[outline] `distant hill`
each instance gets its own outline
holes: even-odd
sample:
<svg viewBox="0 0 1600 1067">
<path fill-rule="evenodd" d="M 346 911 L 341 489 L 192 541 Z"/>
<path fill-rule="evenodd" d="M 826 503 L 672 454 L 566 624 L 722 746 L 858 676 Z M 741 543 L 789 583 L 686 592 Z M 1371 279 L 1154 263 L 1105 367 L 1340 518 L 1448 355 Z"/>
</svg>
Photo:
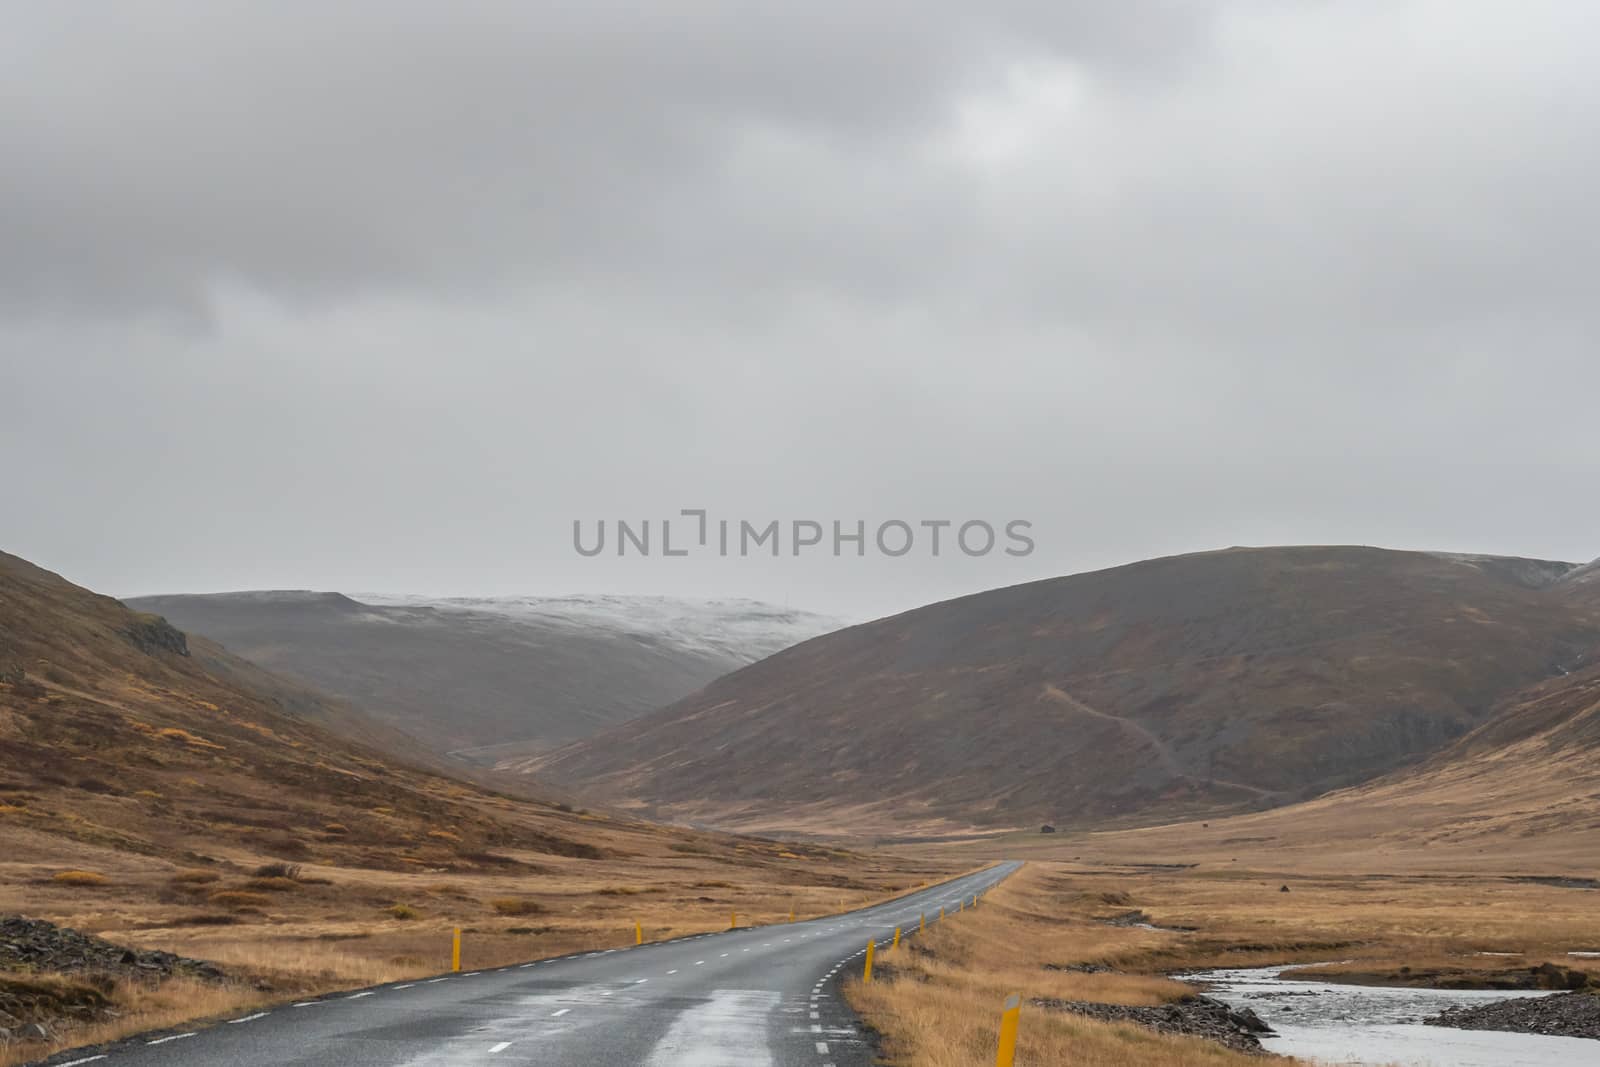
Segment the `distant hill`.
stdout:
<svg viewBox="0 0 1600 1067">
<path fill-rule="evenodd" d="M 187 635 L 159 616 L 137 612 L 17 558 L 0 552 L 0 812 L 0 839 L 8 862 L 62 862 L 64 857 L 140 856 L 191 864 L 197 854 L 251 855 L 389 870 L 411 870 L 423 865 L 473 867 L 472 853 L 494 844 L 572 857 L 598 854 L 583 823 L 559 805 L 506 798 L 393 756 L 366 742 L 393 742 L 385 728 Z M 447 839 L 427 835 L 443 824 L 452 828 Z"/>
<path fill-rule="evenodd" d="M 724 677 L 675 705 L 599 736 L 513 766 L 670 817 L 741 827 L 955 828 L 1038 824 L 1115 825 L 1275 806 L 1368 780 L 1430 756 L 1491 718 L 1509 694 L 1580 669 L 1600 646 L 1600 583 L 1587 582 L 1594 570 L 1560 562 L 1342 547 L 1232 549 L 1163 559 L 976 594 L 826 635 Z"/>
<path fill-rule="evenodd" d="M 415 738 L 430 749 L 481 762 L 531 752 L 591 734 L 677 700 L 723 674 L 841 624 L 835 619 L 751 601 L 696 601 L 651 597 L 529 597 L 440 599 L 295 591 L 132 597 L 130 607 L 162 615 L 187 632 L 206 636 L 253 663 L 349 701 L 371 717 Z"/>
</svg>

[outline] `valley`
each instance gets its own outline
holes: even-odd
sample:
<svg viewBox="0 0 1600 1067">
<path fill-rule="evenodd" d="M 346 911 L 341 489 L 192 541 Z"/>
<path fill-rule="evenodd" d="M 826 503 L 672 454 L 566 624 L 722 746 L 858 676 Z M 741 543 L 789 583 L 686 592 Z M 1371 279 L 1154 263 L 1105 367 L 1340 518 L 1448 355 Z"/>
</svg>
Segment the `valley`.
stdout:
<svg viewBox="0 0 1600 1067">
<path fill-rule="evenodd" d="M 501 974 L 478 994 L 452 986 L 435 998 L 447 1021 L 417 1040 L 462 1040 L 486 1025 L 506 1056 L 534 1057 L 583 1032 L 577 990 L 627 987 L 634 942 L 696 944 L 729 928 L 795 931 L 730 943 L 751 953 L 814 937 L 886 935 L 948 878 L 986 878 L 982 906 L 954 908 L 881 952 L 876 982 L 852 980 L 853 954 L 824 972 L 879 1044 L 861 1039 L 848 1012 L 830 1023 L 837 1062 L 976 1067 L 993 1061 L 993 1005 L 1021 990 L 1026 1062 L 1197 1064 L 1245 1063 L 1255 1045 L 1329 1038 L 1326 1021 L 1258 1034 L 1229 1015 L 1261 994 L 1267 1025 L 1287 994 L 1322 997 L 1336 1017 L 1344 988 L 1453 988 L 1545 996 L 1571 983 L 1600 989 L 1599 834 L 1600 657 L 1592 567 L 1357 549 L 1271 549 L 1206 554 L 981 595 L 807 640 L 714 681 L 676 704 L 547 753 L 464 765 L 445 748 L 460 736 L 403 729 L 404 719 L 264 667 L 215 642 L 9 556 L 0 557 L 0 914 L 24 915 L 0 968 L 0 1027 L 25 1036 L 0 1047 L 0 1065 L 104 1043 L 107 1064 L 167 1035 L 203 1052 L 233 1032 L 205 1028 L 268 1019 L 284 1050 L 317 1034 L 362 1062 L 390 1064 L 393 1047 L 362 1044 L 363 1020 L 401 1009 L 387 997 L 451 975 L 452 932 L 461 930 L 462 978 Z M 639 978 L 673 983 L 633 997 L 632 1049 L 693 1027 L 674 989 L 710 996 L 673 957 Z M 476 626 L 482 609 L 350 604 L 335 610 L 422 612 L 428 626 L 498 662 L 510 654 Z M 782 958 L 760 958 L 738 979 L 747 990 L 774 983 L 757 1016 L 795 998 Z M 310 1030 L 279 1014 L 335 995 L 360 1003 Z M 550 1023 L 506 1028 L 499 1001 L 549 1004 Z M 1245 975 L 1206 1000 L 1184 976 L 1212 969 Z M 367 677 L 378 659 L 328 657 L 321 668 Z M 721 648 L 705 628 L 685 627 L 678 647 Z M 1252 967 L 1299 968 L 1255 986 Z M 1293 789 L 1284 768 L 1330 777 Z M 297 594 L 283 608 L 288 631 L 307 606 Z M 104 939 L 108 948 L 84 949 L 64 929 Z"/>
</svg>

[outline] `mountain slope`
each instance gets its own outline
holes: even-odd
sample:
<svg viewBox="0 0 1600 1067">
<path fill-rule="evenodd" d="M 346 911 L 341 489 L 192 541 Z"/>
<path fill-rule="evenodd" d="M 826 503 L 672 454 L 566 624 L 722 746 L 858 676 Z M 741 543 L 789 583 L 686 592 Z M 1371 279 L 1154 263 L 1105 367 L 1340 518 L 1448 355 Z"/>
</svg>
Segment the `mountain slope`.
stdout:
<svg viewBox="0 0 1600 1067">
<path fill-rule="evenodd" d="M 534 751 L 587 735 L 678 700 L 716 677 L 838 624 L 824 617 L 747 601 L 699 602 L 643 597 L 433 599 L 368 595 L 363 602 L 338 593 L 256 592 L 132 598 L 129 606 L 161 614 L 186 631 L 205 635 L 260 666 L 350 701 L 374 717 L 416 738 L 432 750 L 472 757 L 478 749 L 507 746 Z"/>
<path fill-rule="evenodd" d="M 1600 842 L 1600 651 L 1597 647 L 1580 669 L 1508 696 L 1491 720 L 1417 765 L 1289 807 L 1206 822 L 1189 822 L 1077 839 L 1069 846 L 1075 854 L 1159 855 L 1163 862 L 1289 864 L 1317 870 L 1514 870 L 1521 867 L 1563 870 L 1593 878 Z"/>
<path fill-rule="evenodd" d="M 943 829 L 968 825 L 1150 821 L 1186 811 L 1215 812 L 1283 803 L 1365 780 L 1426 756 L 1485 721 L 1506 694 L 1564 671 L 1600 643 L 1600 611 L 1589 598 L 1563 595 L 1573 564 L 1343 547 L 1237 549 L 1157 560 L 978 594 L 820 637 L 723 678 L 669 709 L 515 767 L 653 808 L 664 815 L 731 825 L 883 824 Z"/>
<path fill-rule="evenodd" d="M 915 860 L 882 861 L 835 849 L 686 831 L 510 796 L 396 760 L 334 731 L 359 721 L 215 647 L 206 648 L 157 616 L 139 613 L 11 556 L 0 554 L 0 919 L 23 912 L 31 920 L 0 938 L 0 1009 L 46 1026 L 48 1040 L 0 1042 L 3 1062 L 36 1062 L 58 1048 L 205 1016 L 239 1016 L 303 994 L 439 973 L 450 967 L 452 930 L 461 930 L 463 965 L 471 969 L 633 944 L 636 928 L 653 940 L 723 929 L 734 911 L 744 923 L 836 910 L 844 899 L 856 906 L 938 876 L 948 865 Z M 116 974 L 96 972 L 86 986 L 81 938 L 50 923 L 129 945 L 209 961 L 201 978 L 146 971 L 132 952 Z"/>
</svg>

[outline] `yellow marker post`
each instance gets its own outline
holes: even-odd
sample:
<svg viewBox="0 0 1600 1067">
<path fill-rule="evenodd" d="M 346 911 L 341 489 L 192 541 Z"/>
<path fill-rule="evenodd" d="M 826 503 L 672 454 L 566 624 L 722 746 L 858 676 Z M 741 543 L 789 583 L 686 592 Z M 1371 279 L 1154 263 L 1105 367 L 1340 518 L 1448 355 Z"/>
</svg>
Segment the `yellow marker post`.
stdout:
<svg viewBox="0 0 1600 1067">
<path fill-rule="evenodd" d="M 636 941 L 636 945 L 643 945 L 642 926 L 637 920 L 635 925 Z"/>
<path fill-rule="evenodd" d="M 974 894 L 972 901 L 972 906 L 976 907 L 978 903 L 978 896 Z"/>
<path fill-rule="evenodd" d="M 939 919 L 942 920 L 945 918 L 945 909 L 942 905 L 939 910 Z"/>
<path fill-rule="evenodd" d="M 452 972 L 459 972 L 461 969 L 461 929 L 457 926 L 453 931 L 452 958 Z"/>
<path fill-rule="evenodd" d="M 1012 994 L 1005 1000 L 999 1034 L 999 1040 L 995 1067 L 1013 1067 L 1017 1040 L 1020 1009 L 1020 995 Z"/>
<path fill-rule="evenodd" d="M 875 941 L 869 940 L 866 951 L 865 964 L 863 978 L 864 983 L 872 981 L 872 974 L 875 946 Z"/>
<path fill-rule="evenodd" d="M 965 904 L 965 900 L 958 900 L 958 913 L 964 911 Z"/>
<path fill-rule="evenodd" d="M 897 949 L 899 945 L 901 937 L 901 928 L 897 926 L 894 930 L 893 941 L 891 947 Z"/>
<path fill-rule="evenodd" d="M 926 916 L 924 912 L 919 915 L 919 932 L 925 932 L 926 922 Z"/>
<path fill-rule="evenodd" d="M 795 921 L 796 917 L 795 909 L 792 906 L 789 915 L 789 922 L 793 923 Z"/>
</svg>

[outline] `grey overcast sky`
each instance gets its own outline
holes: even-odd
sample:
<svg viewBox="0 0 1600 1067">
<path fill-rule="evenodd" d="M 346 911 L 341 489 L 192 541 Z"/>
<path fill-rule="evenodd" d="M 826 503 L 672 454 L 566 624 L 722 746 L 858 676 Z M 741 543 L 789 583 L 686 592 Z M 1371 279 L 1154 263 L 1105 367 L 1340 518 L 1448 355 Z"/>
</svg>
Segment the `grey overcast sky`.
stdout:
<svg viewBox="0 0 1600 1067">
<path fill-rule="evenodd" d="M 860 618 L 978 589 L 1169 553 L 1242 544 L 1346 542 L 1585 559 L 1600 555 L 1599 142 L 1600 8 L 1580 0 L 1328 0 L 688 3 L 38 3 L 0 2 L 0 545 L 112 595 L 278 586 L 436 593 L 624 592 L 756 597 Z M 830 547 L 750 557 L 578 556 L 572 521 L 670 518 L 686 507 L 736 521 L 859 520 L 1032 522 L 1030 556 L 911 553 L 834 558 Z"/>
</svg>

